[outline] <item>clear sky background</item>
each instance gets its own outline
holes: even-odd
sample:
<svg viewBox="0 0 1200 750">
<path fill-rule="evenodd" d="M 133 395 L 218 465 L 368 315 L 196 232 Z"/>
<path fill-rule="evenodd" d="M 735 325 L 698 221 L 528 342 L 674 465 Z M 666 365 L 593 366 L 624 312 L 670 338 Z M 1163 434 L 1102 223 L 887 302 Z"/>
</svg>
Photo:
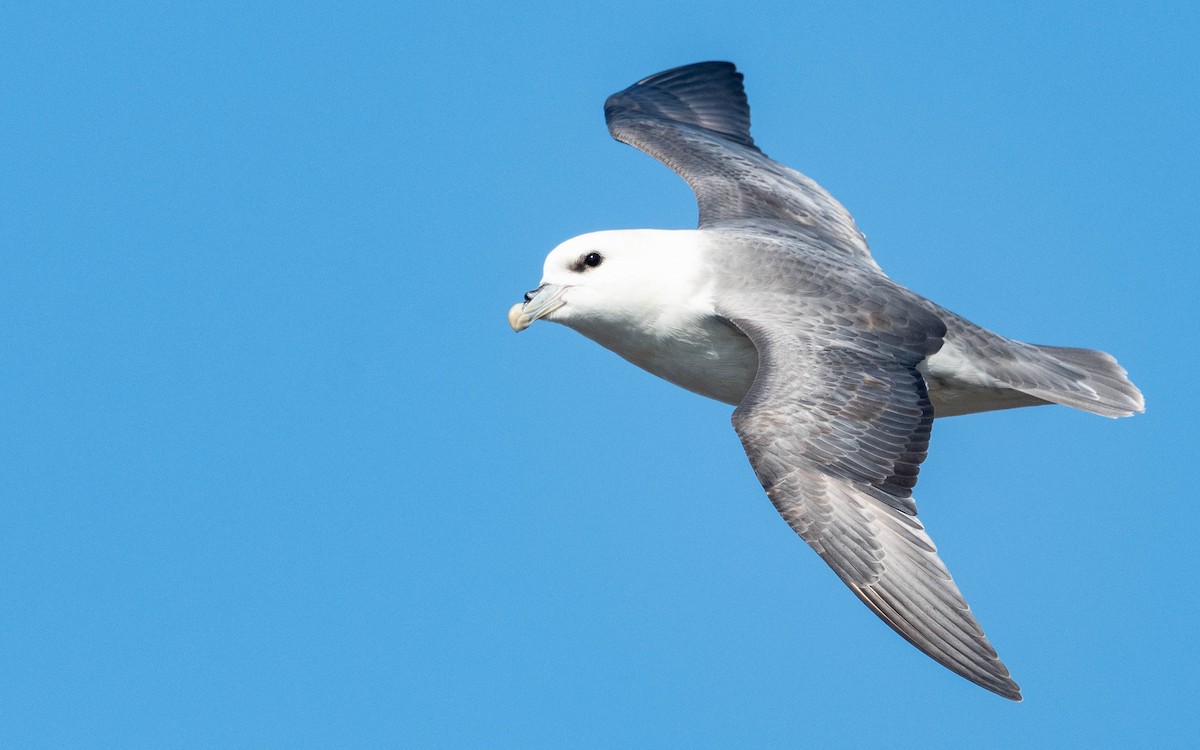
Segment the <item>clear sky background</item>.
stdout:
<svg viewBox="0 0 1200 750">
<path fill-rule="evenodd" d="M 507 3 L 8 3 L 0 28 L 0 747 L 1180 747 L 1197 740 L 1196 422 L 1200 16 L 1194 3 L 828 3 L 606 2 Z M 667 168 L 607 137 L 601 110 L 606 95 L 667 67 L 708 59 L 733 59 L 746 74 L 756 140 L 768 154 L 811 175 L 849 207 L 890 276 L 1001 334 L 1039 343 L 1105 348 L 1120 359 L 1147 396 L 1147 414 L 1116 422 L 1055 406 L 938 421 L 917 494 L 924 522 L 1027 699 L 1015 705 L 957 678 L 910 647 L 872 616 L 785 525 L 760 490 L 728 421 L 731 409 L 660 382 L 563 327 L 540 323 L 518 337 L 506 325 L 505 310 L 538 282 L 545 253 L 571 235 L 603 228 L 694 226 L 693 196 Z"/>
</svg>

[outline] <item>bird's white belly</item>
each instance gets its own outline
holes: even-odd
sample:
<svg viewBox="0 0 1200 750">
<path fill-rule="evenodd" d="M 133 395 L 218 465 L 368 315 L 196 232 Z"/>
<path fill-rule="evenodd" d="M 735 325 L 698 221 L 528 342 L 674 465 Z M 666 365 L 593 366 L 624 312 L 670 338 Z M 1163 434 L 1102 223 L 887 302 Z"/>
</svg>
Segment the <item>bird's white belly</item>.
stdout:
<svg viewBox="0 0 1200 750">
<path fill-rule="evenodd" d="M 704 316 L 667 326 L 591 329 L 587 326 L 576 326 L 580 332 L 641 368 L 689 391 L 733 405 L 740 403 L 752 384 L 758 368 L 757 351 L 749 339 L 731 324 L 715 317 Z"/>
</svg>

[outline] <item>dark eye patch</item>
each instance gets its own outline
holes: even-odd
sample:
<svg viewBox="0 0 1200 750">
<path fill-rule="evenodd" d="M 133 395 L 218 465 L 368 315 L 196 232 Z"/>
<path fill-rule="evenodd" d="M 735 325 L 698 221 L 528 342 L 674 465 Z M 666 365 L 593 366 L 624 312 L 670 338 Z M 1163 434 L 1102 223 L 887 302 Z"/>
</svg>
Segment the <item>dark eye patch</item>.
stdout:
<svg viewBox="0 0 1200 750">
<path fill-rule="evenodd" d="M 582 272 L 588 268 L 593 268 L 598 266 L 603 262 L 603 257 L 600 253 L 592 251 L 582 256 L 571 266 L 571 270 L 577 272 Z"/>
</svg>

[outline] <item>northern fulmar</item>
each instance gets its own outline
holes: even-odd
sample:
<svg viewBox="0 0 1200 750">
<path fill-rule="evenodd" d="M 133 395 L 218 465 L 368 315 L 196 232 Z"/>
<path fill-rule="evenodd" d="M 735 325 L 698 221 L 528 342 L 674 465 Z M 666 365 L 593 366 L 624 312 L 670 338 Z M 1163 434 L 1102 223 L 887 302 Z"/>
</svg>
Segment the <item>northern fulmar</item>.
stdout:
<svg viewBox="0 0 1200 750">
<path fill-rule="evenodd" d="M 651 373 L 699 394 L 736 406 L 731 420 L 761 484 L 781 515 L 870 609 L 910 643 L 955 673 L 1008 699 L 1021 700 L 1020 689 L 983 633 L 920 521 L 912 494 L 935 418 L 1054 402 L 1112 418 L 1143 411 L 1143 397 L 1111 355 L 1099 351 L 1036 345 L 1010 340 L 973 324 L 889 279 L 871 257 L 865 238 L 845 208 L 811 179 L 764 156 L 752 139 L 742 75 L 729 62 L 704 62 L 657 73 L 608 98 L 604 112 L 611 135 L 664 163 L 689 183 L 699 203 L 699 227 L 694 230 L 613 230 L 575 236 L 549 252 L 540 285 L 509 311 L 509 323 L 518 332 L 540 318 L 566 325 Z"/>
</svg>

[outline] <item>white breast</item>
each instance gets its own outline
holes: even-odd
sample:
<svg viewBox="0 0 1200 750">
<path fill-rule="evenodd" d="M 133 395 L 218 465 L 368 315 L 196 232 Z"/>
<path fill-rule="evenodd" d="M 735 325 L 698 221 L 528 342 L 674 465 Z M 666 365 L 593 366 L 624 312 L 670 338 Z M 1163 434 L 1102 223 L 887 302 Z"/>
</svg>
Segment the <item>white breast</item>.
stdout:
<svg viewBox="0 0 1200 750">
<path fill-rule="evenodd" d="M 685 389 L 729 404 L 738 405 L 749 389 L 757 372 L 758 360 L 756 349 L 747 337 L 729 323 L 715 316 L 707 315 L 674 320 L 667 324 L 653 327 L 635 326 L 619 329 L 609 327 L 595 328 L 585 325 L 576 325 L 579 332 L 645 370 Z"/>
</svg>

